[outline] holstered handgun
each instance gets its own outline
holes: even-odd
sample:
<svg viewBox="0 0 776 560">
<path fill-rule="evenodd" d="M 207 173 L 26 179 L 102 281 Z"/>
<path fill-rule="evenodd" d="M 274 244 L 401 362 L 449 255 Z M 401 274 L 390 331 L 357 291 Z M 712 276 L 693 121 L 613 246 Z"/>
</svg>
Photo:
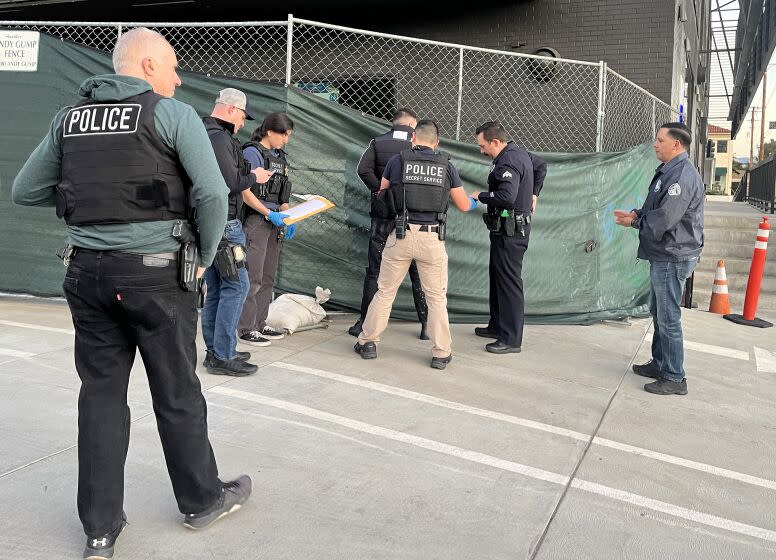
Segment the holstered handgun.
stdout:
<svg viewBox="0 0 776 560">
<path fill-rule="evenodd" d="M 173 227 L 172 236 L 181 244 L 178 254 L 178 276 L 179 284 L 184 291 L 195 292 L 198 290 L 197 273 L 200 263 L 200 257 L 196 234 L 191 224 L 183 220 L 176 220 Z"/>
</svg>

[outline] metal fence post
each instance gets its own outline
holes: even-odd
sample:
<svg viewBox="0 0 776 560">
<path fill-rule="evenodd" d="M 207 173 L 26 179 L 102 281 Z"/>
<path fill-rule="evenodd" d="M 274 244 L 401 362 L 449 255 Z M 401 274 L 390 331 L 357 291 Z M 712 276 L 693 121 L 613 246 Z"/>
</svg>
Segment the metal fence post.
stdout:
<svg viewBox="0 0 776 560">
<path fill-rule="evenodd" d="M 292 14 L 288 14 L 287 44 L 286 63 L 286 80 L 285 82 L 288 87 L 291 83 L 292 73 L 291 69 L 292 61 L 293 33 L 293 23 L 294 19 Z"/>
<path fill-rule="evenodd" d="M 604 61 L 600 61 L 599 66 L 599 86 L 597 122 L 596 141 L 596 152 L 602 152 L 603 150 L 605 115 L 607 72 L 607 66 Z"/>
<path fill-rule="evenodd" d="M 652 120 L 653 128 L 652 126 L 653 135 L 655 135 L 656 137 L 657 131 L 656 105 L 656 101 L 653 97 L 652 102 Z"/>
<path fill-rule="evenodd" d="M 460 140 L 460 135 L 462 119 L 462 102 L 463 80 L 464 49 L 462 47 L 459 51 L 459 70 L 458 89 L 457 112 L 456 140 Z"/>
<path fill-rule="evenodd" d="M 120 39 L 122 35 L 122 32 L 123 28 L 122 24 L 119 24 L 117 27 L 117 39 Z"/>
</svg>

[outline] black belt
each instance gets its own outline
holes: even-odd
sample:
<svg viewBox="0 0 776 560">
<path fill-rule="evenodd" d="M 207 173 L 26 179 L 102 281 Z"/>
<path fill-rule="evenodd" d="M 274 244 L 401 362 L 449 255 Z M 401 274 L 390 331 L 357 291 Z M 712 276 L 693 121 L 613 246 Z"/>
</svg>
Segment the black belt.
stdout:
<svg viewBox="0 0 776 560">
<path fill-rule="evenodd" d="M 417 231 L 424 232 L 438 232 L 439 230 L 439 226 L 435 225 L 420 225 L 419 230 Z M 409 230 L 411 224 L 410 224 L 406 224 L 406 229 Z M 411 225 L 419 225 L 417 224 L 413 224 Z"/>
<path fill-rule="evenodd" d="M 133 253 L 115 250 L 104 250 L 90 249 L 78 247 L 73 247 L 71 257 L 79 253 L 89 254 L 90 253 L 107 253 L 136 261 L 141 263 L 146 266 L 155 267 L 164 267 L 172 263 L 173 264 L 177 262 L 178 258 L 177 252 L 153 253 L 144 254 L 138 253 Z"/>
</svg>

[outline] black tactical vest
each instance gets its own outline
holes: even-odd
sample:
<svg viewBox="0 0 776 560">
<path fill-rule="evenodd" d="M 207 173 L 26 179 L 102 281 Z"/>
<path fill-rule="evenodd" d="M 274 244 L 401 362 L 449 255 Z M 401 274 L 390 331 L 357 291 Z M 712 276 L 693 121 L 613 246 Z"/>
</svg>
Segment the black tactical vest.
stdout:
<svg viewBox="0 0 776 560">
<path fill-rule="evenodd" d="M 66 113 L 60 129 L 62 160 L 62 176 L 57 188 L 57 216 L 64 219 L 68 225 L 109 224 L 185 219 L 189 217 L 188 199 L 191 182 L 174 150 L 165 143 L 156 131 L 154 113 L 155 105 L 164 97 L 150 91 L 119 101 L 108 103 L 98 103 L 88 100 L 75 106 Z"/>
<path fill-rule="evenodd" d="M 258 184 L 251 187 L 253 194 L 262 200 L 280 205 L 285 204 L 289 202 L 292 185 L 288 177 L 288 167 L 286 157 L 286 153 L 282 150 L 277 150 L 278 156 L 274 155 L 271 150 L 256 142 L 250 141 L 242 145 L 243 150 L 249 147 L 257 148 L 262 156 L 263 164 L 263 168 L 274 172 L 266 184 Z M 248 212 L 257 213 L 249 208 Z"/>
<path fill-rule="evenodd" d="M 396 126 L 391 130 L 384 134 L 374 138 L 375 162 L 375 175 L 379 178 L 381 178 L 388 163 L 393 156 L 405 150 L 411 149 L 412 145 L 411 141 L 413 130 L 410 126 Z"/>
<path fill-rule="evenodd" d="M 406 202 L 407 212 L 431 212 L 444 215 L 448 210 L 451 186 L 448 177 L 449 156 L 444 153 L 425 152 L 414 149 L 401 152 L 401 165 L 402 187 L 394 194 L 397 210 L 403 209 Z"/>
<path fill-rule="evenodd" d="M 396 125 L 388 132 L 373 139 L 375 155 L 374 171 L 378 179 L 382 178 L 385 168 L 392 157 L 412 147 L 411 140 L 413 130 L 410 126 Z M 390 198 L 372 196 L 371 200 L 370 217 L 388 220 L 393 220 L 396 214 L 396 210 Z"/>
</svg>

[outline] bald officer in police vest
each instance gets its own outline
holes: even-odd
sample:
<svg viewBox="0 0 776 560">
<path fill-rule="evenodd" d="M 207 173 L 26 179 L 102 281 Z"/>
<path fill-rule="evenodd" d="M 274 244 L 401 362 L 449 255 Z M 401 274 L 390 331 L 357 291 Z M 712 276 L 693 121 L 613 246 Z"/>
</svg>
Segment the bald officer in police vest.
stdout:
<svg viewBox="0 0 776 560">
<path fill-rule="evenodd" d="M 190 238 L 191 205 L 196 208 L 199 229 L 200 275 L 213 260 L 227 220 L 227 191 L 204 126 L 193 108 L 171 98 L 179 82 L 175 51 L 160 34 L 145 28 L 136 28 L 121 35 L 113 54 L 114 74 L 91 77 L 80 86 L 80 102 L 57 113 L 50 129 L 16 177 L 11 191 L 14 203 L 29 206 L 56 206 L 57 215 L 65 220 L 70 244 L 61 254 L 67 267 L 63 288 L 75 326 L 75 364 L 82 384 L 78 404 L 78 511 L 87 539 L 84 557 L 93 560 L 113 558 L 115 541 L 124 527 L 124 470 L 131 427 L 127 396 L 130 372 L 138 350 L 144 364 L 172 488 L 186 527 L 200 529 L 238 508 L 251 494 L 251 479 L 245 475 L 227 483 L 221 482 L 208 436 L 206 406 L 195 370 L 197 321 L 196 262 L 180 242 Z M 155 486 L 153 492 L 165 493 L 167 488 Z"/>
<path fill-rule="evenodd" d="M 458 209 L 465 212 L 475 208 L 477 203 L 465 193 L 460 176 L 446 154 L 438 151 L 439 134 L 437 125 L 431 119 L 418 122 L 412 137 L 412 148 L 394 156 L 385 168 L 380 187 L 384 196 L 391 196 L 397 213 L 394 230 L 388 237 L 383 254 L 378 281 L 378 290 L 370 303 L 359 339 L 353 349 L 365 359 L 377 358 L 376 345 L 387 325 L 395 296 L 414 259 L 416 263 L 428 307 L 428 334 L 433 344 L 431 368 L 444 369 L 452 359 L 451 338 L 447 310 L 447 255 L 444 242 L 448 207 L 451 200 Z"/>
</svg>

